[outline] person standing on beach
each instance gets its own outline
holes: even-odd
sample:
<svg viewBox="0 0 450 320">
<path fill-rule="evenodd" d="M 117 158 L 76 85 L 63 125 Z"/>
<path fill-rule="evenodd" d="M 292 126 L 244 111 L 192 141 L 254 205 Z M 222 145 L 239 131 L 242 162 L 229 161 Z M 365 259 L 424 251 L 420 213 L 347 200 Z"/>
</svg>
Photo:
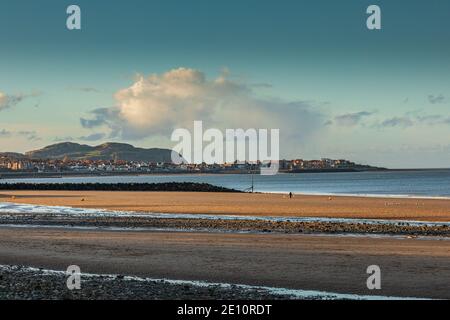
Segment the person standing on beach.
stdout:
<svg viewBox="0 0 450 320">
<path fill-rule="evenodd" d="M 293 197 L 293 193 L 291 192 L 289 192 L 289 198 L 291 199 Z"/>
</svg>

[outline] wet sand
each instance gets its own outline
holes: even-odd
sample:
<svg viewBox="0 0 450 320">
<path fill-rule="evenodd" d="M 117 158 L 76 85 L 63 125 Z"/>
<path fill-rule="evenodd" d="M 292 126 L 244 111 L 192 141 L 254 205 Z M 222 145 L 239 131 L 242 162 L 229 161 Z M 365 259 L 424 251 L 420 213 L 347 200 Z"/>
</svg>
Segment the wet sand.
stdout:
<svg viewBox="0 0 450 320">
<path fill-rule="evenodd" d="M 64 271 L 70 265 L 75 264 L 81 267 L 82 272 L 110 274 L 135 275 L 145 277 L 205 281 L 327 291 L 341 293 L 430 298 L 450 298 L 450 253 L 448 241 L 383 238 L 379 239 L 344 237 L 268 234 L 232 234 L 172 232 L 126 232 L 7 228 L 0 227 L 0 264 L 24 265 Z M 374 264 L 379 265 L 382 271 L 382 290 L 369 291 L 366 287 L 366 267 Z"/>
<path fill-rule="evenodd" d="M 88 217 L 35 213 L 17 213 L 12 215 L 4 214 L 0 229 L 0 265 L 21 265 L 63 271 L 70 265 L 80 265 L 82 272 L 101 274 L 116 274 L 144 277 L 202 281 L 307 290 L 315 290 L 348 294 L 429 298 L 450 298 L 450 241 L 435 237 L 423 239 L 408 239 L 405 235 L 448 236 L 448 227 L 439 226 L 423 228 L 403 223 L 399 226 L 312 222 L 308 223 L 193 219 L 173 219 L 137 217 Z M 1 191 L 0 202 L 10 202 L 43 205 L 144 212 L 221 215 L 353 218 L 437 221 L 450 221 L 450 200 L 311 196 L 296 196 L 292 199 L 280 194 L 237 194 L 165 192 L 34 191 Z M 23 282 L 19 270 L 0 275 L 0 279 L 15 279 L 8 282 L 8 295 L 29 297 L 30 286 L 44 286 L 50 291 L 58 285 L 57 278 L 39 283 L 32 274 L 25 274 Z M 133 289 L 140 294 L 134 298 L 145 298 L 146 290 L 156 293 L 148 298 L 175 298 L 186 297 L 173 287 L 166 286 L 160 291 L 156 284 L 146 289 L 137 284 L 121 284 L 127 293 L 122 298 L 133 298 Z M 366 288 L 367 266 L 376 264 L 382 269 L 382 290 L 371 291 Z M 234 291 L 218 291 L 208 297 L 208 292 L 194 289 L 191 298 L 207 297 L 215 299 L 235 294 L 235 298 L 257 298 L 253 293 Z M 92 282 L 89 287 L 97 293 L 88 292 L 81 294 L 80 298 L 111 298 L 102 289 L 94 290 L 99 282 Z M 120 292 L 120 286 L 99 283 L 110 293 Z M 401 237 L 368 237 L 369 233 L 404 235 Z M 69 225 L 99 228 L 92 230 L 68 229 Z M 138 230 L 143 227 L 168 229 L 164 231 Z M 108 230 L 108 227 L 124 227 L 129 229 L 118 231 Z M 356 233 L 361 236 L 341 236 L 334 233 Z M 20 223 L 22 227 L 9 227 L 9 223 Z M 327 235 L 299 234 L 319 232 Z M 193 229 L 180 232 L 171 229 Z M 196 229 L 209 229 L 198 233 Z M 237 231 L 253 231 L 244 234 Z M 41 224 L 50 226 L 42 229 Z M 165 292 L 160 297 L 157 292 Z"/>
<path fill-rule="evenodd" d="M 208 214 L 280 216 L 353 218 L 390 219 L 432 221 L 450 221 L 450 200 L 444 199 L 419 199 L 387 198 L 309 196 L 296 195 L 292 200 L 281 194 L 233 194 L 211 193 L 173 192 L 113 192 L 91 191 L 1 191 L 0 196 L 0 202 L 5 201 L 19 203 L 66 206 L 85 208 L 101 208 L 111 210 L 139 211 L 144 212 Z"/>
</svg>

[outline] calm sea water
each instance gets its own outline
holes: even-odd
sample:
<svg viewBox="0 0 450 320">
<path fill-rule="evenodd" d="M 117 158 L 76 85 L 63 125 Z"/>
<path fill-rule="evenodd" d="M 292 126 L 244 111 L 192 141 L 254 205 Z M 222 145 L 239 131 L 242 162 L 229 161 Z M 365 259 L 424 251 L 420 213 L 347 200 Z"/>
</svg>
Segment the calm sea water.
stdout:
<svg viewBox="0 0 450 320">
<path fill-rule="evenodd" d="M 279 174 L 275 176 L 266 176 L 254 175 L 254 185 L 255 191 L 262 192 L 317 194 L 330 194 L 375 196 L 450 197 L 450 169 L 448 170 L 422 170 L 400 171 L 368 172 L 336 173 Z M 109 183 L 132 182 L 138 183 L 147 182 L 197 182 L 208 183 L 220 186 L 244 190 L 251 186 L 252 176 L 243 174 L 235 175 L 159 175 L 125 176 L 79 177 L 32 179 L 10 179 L 0 180 L 0 183 L 28 182 L 39 183 L 71 183 L 90 182 Z"/>
</svg>

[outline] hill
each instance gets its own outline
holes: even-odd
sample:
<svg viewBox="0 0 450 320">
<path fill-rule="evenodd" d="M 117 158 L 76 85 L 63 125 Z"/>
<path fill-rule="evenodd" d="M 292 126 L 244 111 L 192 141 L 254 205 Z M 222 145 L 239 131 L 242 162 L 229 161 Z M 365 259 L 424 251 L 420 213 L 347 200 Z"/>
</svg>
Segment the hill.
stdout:
<svg viewBox="0 0 450 320">
<path fill-rule="evenodd" d="M 5 157 L 5 158 L 16 159 L 23 159 L 27 157 L 24 154 L 12 152 L 0 152 L 0 158 Z"/>
<path fill-rule="evenodd" d="M 39 159 L 62 159 L 67 158 L 75 160 L 114 160 L 137 161 L 162 162 L 171 162 L 171 150 L 167 149 L 153 148 L 149 149 L 137 148 L 129 144 L 119 143 L 107 143 L 97 146 L 92 146 L 81 144 L 68 142 L 64 142 L 48 146 L 38 150 L 27 152 L 25 154 L 28 158 Z"/>
</svg>

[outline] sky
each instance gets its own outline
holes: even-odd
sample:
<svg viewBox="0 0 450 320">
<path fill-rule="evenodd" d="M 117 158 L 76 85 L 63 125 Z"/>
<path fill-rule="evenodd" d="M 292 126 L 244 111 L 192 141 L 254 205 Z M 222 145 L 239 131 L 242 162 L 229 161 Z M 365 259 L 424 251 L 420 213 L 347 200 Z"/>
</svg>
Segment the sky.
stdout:
<svg viewBox="0 0 450 320">
<path fill-rule="evenodd" d="M 95 145 L 108 141 L 129 143 L 142 147 L 174 147 L 169 137 L 174 129 L 192 126 L 194 120 L 204 120 L 204 127 L 225 128 L 280 128 L 281 158 L 345 158 L 361 163 L 396 168 L 450 168 L 450 2 L 446 0 L 419 1 L 409 0 L 384 1 L 282 0 L 277 1 L 245 0 L 210 1 L 204 0 L 132 0 L 126 1 L 86 0 L 0 0 L 0 151 L 24 152 L 62 141 L 70 141 Z M 71 3 L 81 7 L 82 30 L 66 29 L 66 9 Z M 367 30 L 367 6 L 375 4 L 381 8 L 382 30 Z"/>
</svg>

